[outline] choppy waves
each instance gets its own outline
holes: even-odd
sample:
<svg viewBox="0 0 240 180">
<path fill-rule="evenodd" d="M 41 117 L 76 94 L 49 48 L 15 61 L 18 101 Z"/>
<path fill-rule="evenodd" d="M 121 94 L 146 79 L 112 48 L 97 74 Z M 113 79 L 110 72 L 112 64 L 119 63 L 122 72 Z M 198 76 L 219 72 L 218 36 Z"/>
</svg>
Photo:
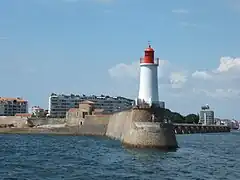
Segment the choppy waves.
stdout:
<svg viewBox="0 0 240 180">
<path fill-rule="evenodd" d="M 134 179 L 139 180 L 143 179 L 180 180 L 203 180 L 207 179 L 226 180 L 235 180 L 240 179 L 240 132 L 232 132 L 234 133 L 212 134 L 205 134 L 181 135 L 177 136 L 180 147 L 176 152 L 161 152 L 157 150 L 145 149 L 126 149 L 117 141 L 99 137 L 71 136 L 30 135 L 0 135 L 1 148 L 0 155 L 0 179 L 10 179 L 23 180 L 27 179 L 36 180 L 57 180 L 61 179 L 68 180 L 88 180 L 92 179 L 101 180 L 111 180 Z"/>
</svg>

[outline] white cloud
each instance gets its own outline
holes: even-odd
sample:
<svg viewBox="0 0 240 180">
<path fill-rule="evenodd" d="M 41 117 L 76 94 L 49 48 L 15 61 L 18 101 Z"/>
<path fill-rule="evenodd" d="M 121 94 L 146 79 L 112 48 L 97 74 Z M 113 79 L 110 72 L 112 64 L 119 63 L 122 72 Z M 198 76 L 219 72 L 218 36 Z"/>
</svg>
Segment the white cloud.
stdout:
<svg viewBox="0 0 240 180">
<path fill-rule="evenodd" d="M 140 68 L 139 63 L 138 61 L 130 64 L 120 63 L 112 67 L 108 70 L 109 75 L 113 78 L 124 78 L 128 77 L 136 79 L 139 77 Z M 158 76 L 159 78 L 163 78 L 166 77 L 166 74 L 170 74 L 171 72 L 170 68 L 172 69 L 174 66 L 169 63 L 169 61 L 163 60 L 159 60 L 159 67 Z"/>
<path fill-rule="evenodd" d="M 240 58 L 221 57 L 218 64 L 215 68 L 202 70 L 197 69 L 195 70 L 187 70 L 180 66 L 172 63 L 166 60 L 161 60 L 160 62 L 158 78 L 159 78 L 159 95 L 160 99 L 166 101 L 166 106 L 175 111 L 187 114 L 190 113 L 197 113 L 199 110 L 201 105 L 208 103 L 211 107 L 216 110 L 216 116 L 231 118 L 234 116 L 238 116 L 240 118 L 238 105 L 240 100 Z M 136 97 L 138 92 L 139 62 L 134 62 L 130 64 L 121 63 L 114 66 L 108 70 L 110 76 L 114 79 L 114 83 L 119 84 L 117 91 L 120 95 L 124 91 L 132 94 L 134 99 Z M 119 79 L 123 79 L 123 81 L 116 81 Z M 125 81 L 130 79 L 132 81 Z"/>
<path fill-rule="evenodd" d="M 188 14 L 190 12 L 188 10 L 184 9 L 176 9 L 172 10 L 172 13 L 181 14 Z"/>
<path fill-rule="evenodd" d="M 214 78 L 212 77 L 219 79 L 224 79 L 224 77 L 228 77 L 228 79 L 230 75 L 231 77 L 231 79 L 235 77 L 239 77 L 240 73 L 240 58 L 230 57 L 221 57 L 219 62 L 219 66 L 215 69 L 208 71 L 196 71 L 191 75 L 195 78 L 200 78 L 205 79 Z"/>
<path fill-rule="evenodd" d="M 188 95 L 204 94 L 209 97 L 216 98 L 239 98 L 240 86 L 240 58 L 221 57 L 218 65 L 215 69 L 202 71 L 198 70 L 194 71 L 188 71 L 178 66 L 173 64 L 166 60 L 160 60 L 159 73 L 158 75 L 159 79 L 159 84 L 172 89 L 180 89 L 173 92 L 177 93 L 181 90 L 182 94 Z M 121 63 L 116 65 L 108 70 L 110 76 L 115 79 L 120 78 L 129 78 L 138 79 L 139 75 L 139 62 L 134 62 L 131 64 L 127 64 Z"/>
<path fill-rule="evenodd" d="M 176 89 L 182 88 L 187 81 L 187 72 L 180 68 L 180 67 L 170 63 L 169 61 L 165 60 L 160 60 L 159 63 L 158 74 L 159 84 L 170 87 Z M 137 83 L 138 77 L 139 79 L 140 67 L 139 62 L 134 62 L 130 64 L 128 64 L 120 63 L 109 69 L 108 72 L 111 77 L 115 79 L 129 79 L 127 78 L 135 79 Z"/>
<path fill-rule="evenodd" d="M 223 56 L 220 60 L 220 64 L 218 68 L 217 69 L 218 72 L 226 72 L 233 71 L 237 70 L 235 71 L 240 71 L 240 58 L 224 57 Z"/>
<path fill-rule="evenodd" d="M 204 94 L 209 97 L 211 98 L 224 99 L 230 99 L 235 98 L 239 96 L 240 96 L 240 90 L 239 90 L 228 88 L 221 89 L 219 88 L 211 90 L 203 89 L 197 89 L 193 88 L 193 92 L 197 95 Z"/>
<path fill-rule="evenodd" d="M 134 62 L 131 64 L 127 64 L 121 63 L 116 65 L 108 70 L 108 74 L 109 73 L 111 77 L 116 78 L 123 78 L 128 77 L 133 78 L 137 78 L 139 74 L 139 66 L 138 62 Z"/>
<path fill-rule="evenodd" d="M 169 79 L 170 77 L 170 82 L 172 86 L 172 88 L 182 88 L 183 86 L 187 81 L 187 74 L 184 72 L 171 72 L 170 76 Z"/>
<path fill-rule="evenodd" d="M 211 79 L 212 77 L 208 72 L 204 71 L 197 71 L 199 70 L 195 71 L 196 72 L 192 73 L 192 77 L 198 79 L 203 79 L 208 80 L 206 79 Z"/>
<path fill-rule="evenodd" d="M 191 74 L 194 79 L 198 79 L 197 83 L 195 83 L 195 88 L 195 92 L 200 92 L 204 93 L 208 96 L 215 98 L 239 98 L 240 96 L 239 94 L 240 84 L 238 83 L 240 79 L 240 58 L 222 57 L 221 57 L 219 62 L 219 66 L 215 69 L 207 71 L 195 71 L 195 72 Z M 200 89 L 196 90 L 198 87 Z M 205 81 L 208 80 L 210 81 Z"/>
</svg>

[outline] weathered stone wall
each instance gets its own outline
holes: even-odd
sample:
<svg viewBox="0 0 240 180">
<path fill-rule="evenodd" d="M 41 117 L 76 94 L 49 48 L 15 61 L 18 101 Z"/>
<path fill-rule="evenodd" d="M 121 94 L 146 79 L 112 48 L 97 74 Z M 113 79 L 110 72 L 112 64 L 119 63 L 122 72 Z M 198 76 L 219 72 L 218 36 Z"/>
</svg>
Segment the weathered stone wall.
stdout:
<svg viewBox="0 0 240 180">
<path fill-rule="evenodd" d="M 108 126 L 107 135 L 114 138 L 123 140 L 124 134 L 128 133 L 130 128 L 134 129 L 133 128 L 135 127 L 133 122 L 152 122 L 152 110 L 148 108 L 144 109 L 131 109 L 129 110 L 116 113 L 113 114 L 110 118 Z"/>
<path fill-rule="evenodd" d="M 114 114 L 110 117 L 106 135 L 112 138 L 117 139 L 121 141 L 125 144 L 138 147 L 159 147 L 176 148 L 177 146 L 176 135 L 175 137 L 174 129 L 172 124 L 163 123 L 162 120 L 164 114 L 160 111 L 150 109 L 146 108 L 147 109 L 134 109 L 126 111 L 119 112 Z M 156 122 L 152 122 L 152 114 L 158 115 L 154 113 L 159 113 L 160 118 L 156 117 Z"/>
<path fill-rule="evenodd" d="M 107 130 L 106 135 L 112 138 L 120 140 L 123 140 L 124 134 L 128 129 L 130 129 L 132 121 L 132 111 L 130 110 L 126 110 L 128 111 L 124 111 L 116 113 L 115 113 L 110 117 L 108 126 Z"/>
<path fill-rule="evenodd" d="M 111 115 L 86 115 L 85 118 L 77 117 L 75 117 L 67 118 L 66 122 L 67 126 L 76 127 L 78 127 L 78 132 L 79 134 L 94 135 L 105 135 L 106 133 L 107 128 L 110 116 Z"/>
<path fill-rule="evenodd" d="M 12 124 L 16 127 L 24 127 L 28 124 L 26 124 L 27 118 L 25 117 L 9 116 L 1 116 L 0 119 L 0 125 L 3 125 Z"/>
<path fill-rule="evenodd" d="M 79 132 L 83 134 L 96 135 L 105 135 L 107 130 L 109 119 L 110 116 L 104 115 L 86 115 L 84 121 L 80 124 L 79 128 L 80 126 Z"/>
<path fill-rule="evenodd" d="M 177 147 L 177 143 L 175 134 L 174 129 L 172 124 L 165 123 L 161 123 L 157 122 L 158 123 L 148 122 L 133 122 L 134 126 L 131 130 L 126 133 L 125 134 L 123 141 L 125 144 L 137 147 L 159 147 L 166 148 L 164 147 L 171 148 L 175 148 Z"/>
<path fill-rule="evenodd" d="M 66 119 L 64 118 L 29 118 L 29 120 L 34 124 L 32 125 L 38 126 L 36 125 L 41 125 L 56 124 L 62 124 L 66 123 Z"/>
<path fill-rule="evenodd" d="M 110 119 L 111 115 L 86 115 L 85 118 L 84 125 L 88 124 L 90 124 L 88 125 L 93 124 L 98 125 L 96 124 L 108 125 L 109 121 L 109 117 Z"/>
<path fill-rule="evenodd" d="M 137 109 L 139 108 L 135 108 L 131 111 L 133 111 L 133 118 L 132 116 L 133 121 L 140 122 L 150 122 L 154 121 L 152 119 L 152 114 L 156 115 L 155 116 L 154 122 L 163 122 L 164 120 L 164 114 L 165 110 L 162 108 L 145 108 Z"/>
<path fill-rule="evenodd" d="M 76 117 L 72 116 L 67 118 L 66 119 L 66 124 L 69 126 L 74 126 L 79 125 L 82 121 L 83 123 L 84 119 L 80 117 Z"/>
<path fill-rule="evenodd" d="M 66 119 L 62 118 L 31 118 L 15 116 L 3 116 L 1 117 L 0 118 L 0 125 L 3 124 L 14 124 L 15 127 L 23 127 L 27 126 L 26 120 L 27 122 L 27 120 L 31 121 L 34 126 L 40 125 L 57 124 L 64 124 L 66 121 Z"/>
<path fill-rule="evenodd" d="M 88 124 L 108 124 L 109 119 L 110 115 L 86 115 L 85 118 L 77 117 L 73 117 L 73 116 L 66 119 L 66 123 L 68 126 L 72 126 Z"/>
</svg>

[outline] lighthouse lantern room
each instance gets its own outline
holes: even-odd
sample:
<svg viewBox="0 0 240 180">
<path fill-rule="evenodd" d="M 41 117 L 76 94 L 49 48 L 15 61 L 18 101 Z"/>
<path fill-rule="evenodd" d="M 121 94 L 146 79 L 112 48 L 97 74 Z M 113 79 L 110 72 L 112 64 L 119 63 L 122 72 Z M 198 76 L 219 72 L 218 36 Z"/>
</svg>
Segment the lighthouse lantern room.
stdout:
<svg viewBox="0 0 240 180">
<path fill-rule="evenodd" d="M 144 57 L 140 58 L 140 75 L 139 94 L 136 103 L 137 105 L 145 103 L 149 105 L 150 106 L 154 105 L 155 106 L 160 106 L 158 91 L 158 74 L 159 58 L 154 59 L 154 50 L 151 46 L 150 43 L 146 49 L 145 49 L 144 53 Z"/>
</svg>

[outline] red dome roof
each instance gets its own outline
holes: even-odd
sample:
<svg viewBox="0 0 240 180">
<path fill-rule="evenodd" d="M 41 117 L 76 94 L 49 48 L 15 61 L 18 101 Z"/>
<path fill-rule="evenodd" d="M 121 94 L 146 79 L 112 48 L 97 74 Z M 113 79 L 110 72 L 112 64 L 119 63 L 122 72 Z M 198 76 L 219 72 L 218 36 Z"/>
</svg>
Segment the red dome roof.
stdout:
<svg viewBox="0 0 240 180">
<path fill-rule="evenodd" d="M 154 50 L 151 46 L 150 44 L 149 47 L 144 50 L 150 52 L 148 51 L 153 52 L 154 52 Z"/>
</svg>

